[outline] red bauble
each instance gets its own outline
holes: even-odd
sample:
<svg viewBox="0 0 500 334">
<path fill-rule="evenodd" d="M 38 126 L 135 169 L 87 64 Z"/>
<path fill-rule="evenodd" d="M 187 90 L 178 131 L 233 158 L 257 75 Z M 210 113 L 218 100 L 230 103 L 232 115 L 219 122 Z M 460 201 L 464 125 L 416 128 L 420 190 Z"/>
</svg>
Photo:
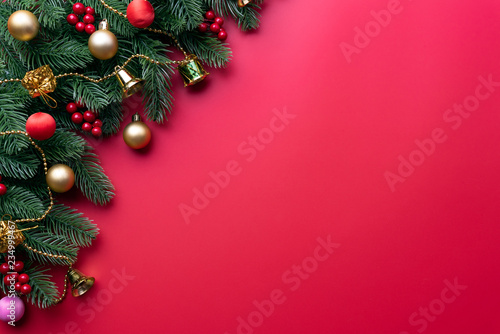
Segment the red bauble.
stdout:
<svg viewBox="0 0 500 334">
<path fill-rule="evenodd" d="M 95 121 L 96 117 L 94 113 L 90 111 L 85 111 L 83 115 L 84 120 L 91 123 Z"/>
<path fill-rule="evenodd" d="M 209 20 L 213 20 L 215 18 L 215 14 L 214 11 L 210 10 L 205 13 L 205 17 Z"/>
<path fill-rule="evenodd" d="M 6 194 L 7 190 L 7 189 L 5 185 L 0 183 L 0 196 L 2 196 Z"/>
<path fill-rule="evenodd" d="M 6 275 L 10 270 L 8 263 L 4 263 L 0 265 L 0 273 L 4 275 Z"/>
<path fill-rule="evenodd" d="M 199 31 L 201 32 L 205 32 L 207 31 L 209 26 L 208 24 L 203 22 L 202 24 L 201 22 L 198 28 Z"/>
<path fill-rule="evenodd" d="M 71 25 L 76 25 L 76 22 L 77 24 L 79 20 L 78 16 L 72 13 L 67 16 L 67 22 Z"/>
<path fill-rule="evenodd" d="M 82 22 L 78 22 L 77 24 L 76 22 L 75 29 L 79 32 L 83 32 L 85 29 L 85 24 Z"/>
<path fill-rule="evenodd" d="M 34 114 L 29 117 L 26 123 L 26 130 L 29 135 L 33 138 L 39 140 L 45 140 L 51 137 L 55 133 L 56 127 L 56 123 L 54 119 L 51 115 L 46 113 L 39 112 Z"/>
<path fill-rule="evenodd" d="M 96 30 L 95 26 L 92 24 L 89 24 L 85 25 L 85 32 L 90 35 L 94 33 Z"/>
<path fill-rule="evenodd" d="M 90 123 L 86 122 L 82 124 L 82 131 L 86 132 L 90 132 L 92 129 L 92 125 Z"/>
<path fill-rule="evenodd" d="M 72 113 L 76 112 L 77 110 L 77 104 L 75 103 L 68 103 L 66 107 L 67 112 Z"/>
<path fill-rule="evenodd" d="M 25 294 L 25 295 L 30 293 L 32 289 L 30 285 L 28 284 L 24 284 L 23 286 L 22 284 L 20 291 L 21 289 L 21 293 Z"/>
<path fill-rule="evenodd" d="M 73 123 L 77 124 L 81 124 L 83 121 L 83 115 L 81 113 L 77 112 L 73 114 L 72 113 L 71 119 Z"/>
<path fill-rule="evenodd" d="M 215 23 L 222 27 L 223 23 L 224 25 L 224 21 L 221 17 L 217 17 L 214 19 L 214 23 Z"/>
<path fill-rule="evenodd" d="M 92 135 L 96 137 L 100 137 L 102 134 L 102 129 L 99 127 L 94 127 L 92 130 Z"/>
<path fill-rule="evenodd" d="M 127 18 L 131 24 L 135 27 L 140 28 L 145 28 L 152 24 L 154 20 L 155 15 L 153 6 L 146 0 L 134 0 L 127 6 Z"/>
<path fill-rule="evenodd" d="M 223 41 L 227 39 L 228 36 L 226 31 L 225 30 L 221 30 L 218 34 L 218 36 L 217 36 L 219 40 Z"/>
<path fill-rule="evenodd" d="M 81 15 L 85 13 L 85 6 L 81 3 L 75 3 L 72 8 L 74 13 L 77 15 Z"/>
<path fill-rule="evenodd" d="M 20 292 L 21 290 L 21 288 L 22 284 L 18 282 L 16 283 L 15 284 L 15 291 Z"/>
<path fill-rule="evenodd" d="M 93 123 L 93 125 L 92 123 L 93 127 L 102 127 L 103 123 L 100 119 L 96 119 Z"/>
<path fill-rule="evenodd" d="M 210 26 L 210 30 L 215 33 L 218 33 L 220 30 L 220 26 L 218 24 L 214 23 Z"/>
<path fill-rule="evenodd" d="M 91 7 L 89 6 L 85 8 L 85 13 L 89 15 L 95 15 L 95 10 Z"/>
<path fill-rule="evenodd" d="M 21 261 L 15 261 L 14 266 L 14 271 L 19 272 L 23 270 L 24 268 L 24 263 Z"/>
<path fill-rule="evenodd" d="M 94 23 L 95 20 L 93 15 L 90 15 L 88 14 L 83 17 L 83 21 L 85 24 L 89 24 Z"/>
</svg>

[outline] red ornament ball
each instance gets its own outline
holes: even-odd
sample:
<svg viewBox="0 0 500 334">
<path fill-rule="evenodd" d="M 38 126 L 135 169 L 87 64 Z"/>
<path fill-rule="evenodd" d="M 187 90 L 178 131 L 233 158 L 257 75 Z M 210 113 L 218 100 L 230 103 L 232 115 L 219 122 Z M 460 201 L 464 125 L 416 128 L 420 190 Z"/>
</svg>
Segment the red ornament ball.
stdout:
<svg viewBox="0 0 500 334">
<path fill-rule="evenodd" d="M 92 129 L 92 125 L 88 122 L 86 122 L 82 124 L 82 131 L 86 132 L 90 132 Z"/>
<path fill-rule="evenodd" d="M 67 22 L 71 25 L 75 25 L 77 24 L 79 20 L 78 16 L 72 13 L 67 16 Z"/>
<path fill-rule="evenodd" d="M 100 137 L 102 135 L 102 131 L 101 127 L 96 127 L 92 128 L 92 135 L 95 137 Z"/>
<path fill-rule="evenodd" d="M 95 11 L 92 7 L 88 6 L 85 9 L 85 14 L 91 15 L 95 15 Z"/>
<path fill-rule="evenodd" d="M 29 117 L 26 123 L 26 130 L 29 135 L 33 138 L 39 140 L 45 140 L 51 137 L 55 133 L 56 127 L 56 123 L 53 117 L 49 114 L 40 112 L 34 114 Z"/>
<path fill-rule="evenodd" d="M 214 19 L 214 23 L 215 23 L 222 27 L 224 23 L 224 21 L 221 17 L 217 17 Z"/>
<path fill-rule="evenodd" d="M 24 263 L 21 261 L 15 261 L 14 266 L 14 271 L 19 272 L 23 270 L 24 268 Z"/>
<path fill-rule="evenodd" d="M 66 107 L 66 111 L 69 113 L 73 113 L 77 111 L 77 104 L 75 103 L 68 103 Z"/>
<path fill-rule="evenodd" d="M 4 275 L 6 275 L 10 270 L 9 265 L 6 263 L 4 263 L 0 265 L 0 273 Z"/>
<path fill-rule="evenodd" d="M 25 295 L 30 293 L 32 290 L 31 286 L 28 284 L 24 284 L 23 286 L 22 284 L 20 291 L 21 289 L 21 293 L 25 294 Z"/>
<path fill-rule="evenodd" d="M 73 12 L 77 15 L 81 15 L 85 13 L 85 6 L 81 3 L 78 2 L 73 5 Z"/>
<path fill-rule="evenodd" d="M 198 28 L 199 31 L 201 32 L 205 32 L 207 31 L 209 26 L 208 24 L 203 22 L 202 24 L 201 22 Z"/>
<path fill-rule="evenodd" d="M 85 111 L 83 115 L 84 120 L 91 123 L 95 121 L 96 117 L 94 113 L 90 111 Z"/>
<path fill-rule="evenodd" d="M 85 32 L 90 35 L 94 33 L 96 30 L 95 26 L 92 24 L 89 24 L 85 25 Z"/>
<path fill-rule="evenodd" d="M 20 292 L 21 290 L 21 286 L 23 285 L 19 282 L 15 283 L 15 291 Z"/>
<path fill-rule="evenodd" d="M 73 123 L 77 124 L 81 124 L 83 121 L 83 115 L 81 113 L 77 112 L 73 114 L 72 113 L 71 119 Z"/>
<path fill-rule="evenodd" d="M 134 0 L 127 6 L 127 18 L 131 24 L 135 27 L 140 28 L 145 28 L 152 24 L 155 16 L 154 9 L 150 2 L 146 0 Z"/>
<path fill-rule="evenodd" d="M 218 36 L 217 36 L 219 40 L 223 41 L 227 39 L 228 36 L 226 31 L 225 30 L 221 30 L 218 34 Z"/>
<path fill-rule="evenodd" d="M 78 22 L 77 24 L 76 22 L 75 29 L 79 32 L 83 32 L 85 29 L 85 24 L 82 22 Z"/>
<path fill-rule="evenodd" d="M 6 186 L 4 184 L 0 184 L 0 196 L 2 196 L 6 194 L 7 190 Z"/>
<path fill-rule="evenodd" d="M 19 274 L 18 281 L 23 284 L 30 282 L 29 281 L 29 275 L 24 273 L 20 275 Z"/>
<path fill-rule="evenodd" d="M 215 33 L 218 33 L 220 30 L 221 29 L 219 25 L 215 23 L 214 23 L 210 26 L 210 30 Z"/>
<path fill-rule="evenodd" d="M 89 24 L 94 23 L 95 19 L 94 20 L 94 16 L 88 14 L 83 17 L 83 21 L 85 24 Z"/>
<path fill-rule="evenodd" d="M 103 123 L 100 119 L 96 119 L 93 123 L 93 125 L 92 123 L 93 127 L 100 127 L 98 128 L 102 127 Z"/>
<path fill-rule="evenodd" d="M 205 13 L 205 17 L 209 20 L 213 20 L 215 18 L 215 14 L 214 11 L 210 10 Z"/>
</svg>

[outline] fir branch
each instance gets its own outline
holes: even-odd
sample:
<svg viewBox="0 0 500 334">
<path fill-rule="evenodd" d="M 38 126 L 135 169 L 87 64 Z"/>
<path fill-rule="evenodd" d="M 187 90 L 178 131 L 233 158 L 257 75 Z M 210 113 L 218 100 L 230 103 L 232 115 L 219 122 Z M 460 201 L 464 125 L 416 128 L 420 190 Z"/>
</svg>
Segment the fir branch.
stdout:
<svg viewBox="0 0 500 334">
<path fill-rule="evenodd" d="M 42 200 L 29 190 L 19 186 L 13 185 L 8 188 L 7 194 L 0 196 L 0 214 L 10 214 L 14 219 L 25 218 L 37 218 L 41 216 L 45 209 Z"/>
<path fill-rule="evenodd" d="M 179 36 L 180 42 L 186 49 L 195 54 L 203 61 L 211 67 L 225 67 L 232 57 L 232 53 L 227 44 L 222 42 L 215 38 L 195 32 L 189 32 Z"/>
<path fill-rule="evenodd" d="M 24 234 L 26 238 L 25 243 L 29 246 L 41 252 L 54 255 L 60 255 L 68 257 L 73 264 L 77 260 L 78 247 L 68 242 L 70 241 L 64 237 L 55 235 L 40 227 L 36 229 L 25 231 Z M 64 265 L 68 265 L 68 261 L 62 258 L 44 256 L 32 251 L 26 250 L 28 255 L 31 260 L 44 264 Z"/>
<path fill-rule="evenodd" d="M 39 145 L 44 151 L 48 161 L 62 163 L 69 160 L 76 160 L 81 158 L 85 151 L 85 147 L 86 143 L 84 139 L 72 132 L 60 129 L 57 129 L 54 135 L 48 139 L 40 142 Z"/>
<path fill-rule="evenodd" d="M 257 4 L 261 2 L 259 1 L 254 4 L 250 4 L 242 8 L 238 7 L 236 0 L 205 0 L 206 5 L 210 8 L 212 8 L 219 14 L 225 17 L 230 16 L 237 21 L 239 28 L 245 31 L 258 28 L 260 23 L 260 19 L 261 15 L 258 11 L 261 7 Z"/>
<path fill-rule="evenodd" d="M 0 175 L 7 177 L 11 177 L 15 178 L 26 179 L 34 177 L 36 175 L 38 168 L 41 164 L 41 160 L 39 159 L 28 149 L 12 155 L 8 155 L 0 146 Z"/>
<path fill-rule="evenodd" d="M 25 263 L 25 273 L 29 275 L 30 279 L 29 283 L 32 288 L 32 292 L 27 296 L 27 301 L 32 304 L 42 309 L 50 307 L 54 305 L 59 296 L 57 285 L 51 281 L 52 276 L 48 274 L 49 269 L 45 269 L 41 266 L 33 266 L 31 261 Z"/>
</svg>

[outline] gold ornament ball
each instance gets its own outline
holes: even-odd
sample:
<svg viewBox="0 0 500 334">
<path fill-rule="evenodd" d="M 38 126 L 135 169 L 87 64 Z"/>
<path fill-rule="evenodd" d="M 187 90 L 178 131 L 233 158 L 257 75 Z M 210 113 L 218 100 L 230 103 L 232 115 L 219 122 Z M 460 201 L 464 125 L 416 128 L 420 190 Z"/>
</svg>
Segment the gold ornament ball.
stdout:
<svg viewBox="0 0 500 334">
<path fill-rule="evenodd" d="M 15 12 L 9 17 L 8 22 L 8 29 L 11 35 L 16 39 L 22 41 L 29 41 L 36 37 L 39 31 L 39 23 L 37 17 L 32 13 L 28 11 L 24 10 L 20 10 Z"/>
<path fill-rule="evenodd" d="M 90 51 L 93 56 L 101 60 L 106 60 L 112 58 L 116 55 L 118 48 L 118 41 L 116 37 L 113 33 L 106 29 L 102 29 L 95 32 L 91 35 L 88 41 L 88 46 Z"/>
<path fill-rule="evenodd" d="M 58 193 L 62 193 L 66 192 L 72 188 L 74 184 L 75 180 L 75 175 L 73 171 L 69 166 L 62 164 L 56 164 L 49 169 L 46 176 L 46 181 L 51 190 Z"/>
<path fill-rule="evenodd" d="M 139 115 L 134 115 L 133 121 L 126 126 L 123 132 L 123 138 L 126 144 L 130 147 L 134 149 L 139 149 L 143 148 L 148 145 L 150 141 L 152 136 L 151 131 L 147 125 L 141 121 Z"/>
</svg>

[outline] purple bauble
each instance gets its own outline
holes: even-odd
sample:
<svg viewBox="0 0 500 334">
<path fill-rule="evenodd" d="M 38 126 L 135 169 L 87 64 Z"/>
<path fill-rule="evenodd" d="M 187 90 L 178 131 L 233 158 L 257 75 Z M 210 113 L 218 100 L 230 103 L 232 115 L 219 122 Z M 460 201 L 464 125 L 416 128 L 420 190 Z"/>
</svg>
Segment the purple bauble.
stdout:
<svg viewBox="0 0 500 334">
<path fill-rule="evenodd" d="M 0 300 L 0 320 L 5 322 L 18 321 L 23 317 L 25 310 L 25 306 L 23 302 L 19 297 L 15 296 L 11 298 L 7 296 Z"/>
</svg>

